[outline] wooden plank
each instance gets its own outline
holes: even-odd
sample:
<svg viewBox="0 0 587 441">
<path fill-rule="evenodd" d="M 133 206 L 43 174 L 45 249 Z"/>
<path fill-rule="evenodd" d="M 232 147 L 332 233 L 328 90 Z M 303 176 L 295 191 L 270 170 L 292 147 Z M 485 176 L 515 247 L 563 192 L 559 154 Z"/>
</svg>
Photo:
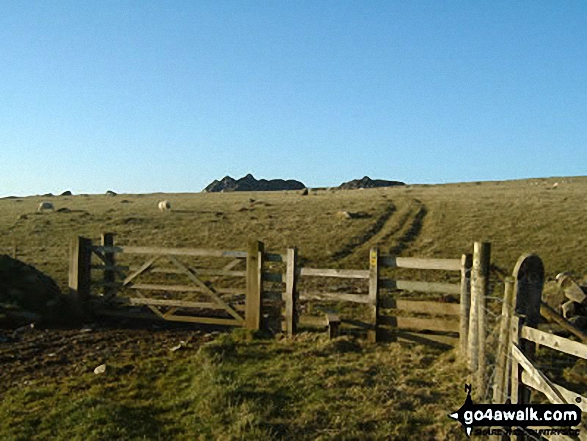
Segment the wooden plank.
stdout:
<svg viewBox="0 0 587 441">
<path fill-rule="evenodd" d="M 91 248 L 97 252 L 111 253 L 138 254 L 151 254 L 178 256 L 209 257 L 222 257 L 245 258 L 248 254 L 244 251 L 220 250 L 204 249 L 176 248 L 154 247 L 142 247 L 132 246 L 116 247 L 95 246 Z"/>
<path fill-rule="evenodd" d="M 370 342 L 375 343 L 378 341 L 379 308 L 379 298 L 380 294 L 379 289 L 379 250 L 376 246 L 370 249 L 369 260 L 369 292 L 368 296 L 370 303 L 369 312 L 372 329 L 368 330 L 368 333 L 367 337 Z"/>
<path fill-rule="evenodd" d="M 264 246 L 262 242 L 258 241 L 250 241 L 247 256 L 247 286 L 246 305 L 245 320 L 247 329 L 256 330 L 261 329 L 261 302 L 263 290 L 262 276 L 264 253 Z"/>
<path fill-rule="evenodd" d="M 116 296 L 117 292 L 117 287 L 114 283 L 116 279 L 116 271 L 114 270 L 115 264 L 115 253 L 106 252 L 104 255 L 104 261 L 106 269 L 104 271 L 103 276 L 104 284 L 104 288 L 103 295 L 110 298 Z M 114 247 L 114 233 L 103 233 L 101 236 L 101 245 L 107 247 Z"/>
<path fill-rule="evenodd" d="M 419 301 L 385 298 L 380 300 L 380 308 L 390 308 L 408 312 L 422 313 L 440 315 L 460 316 L 460 304 L 443 303 L 434 301 Z"/>
<path fill-rule="evenodd" d="M 201 293 L 208 292 L 198 286 L 178 285 L 149 284 L 132 284 L 127 288 L 132 289 L 137 289 L 155 291 L 181 292 L 199 292 Z M 240 291 L 244 293 L 244 290 Z"/>
<path fill-rule="evenodd" d="M 244 325 L 244 321 L 240 320 L 209 317 L 184 316 L 178 315 L 170 315 L 166 314 L 164 318 L 165 320 L 170 321 L 193 323 L 212 325 L 242 326 Z"/>
<path fill-rule="evenodd" d="M 472 254 L 463 254 L 461 260 L 460 298 L 460 343 L 459 348 L 462 359 L 467 359 L 468 338 L 470 306 L 471 302 L 471 286 Z"/>
<path fill-rule="evenodd" d="M 585 359 L 587 359 L 587 345 L 579 342 L 574 341 L 530 327 L 524 325 L 521 330 L 521 337 L 534 342 L 571 355 Z"/>
<path fill-rule="evenodd" d="M 278 283 L 282 283 L 283 281 L 283 277 L 281 273 L 271 273 L 263 272 L 263 281 L 273 282 Z"/>
<path fill-rule="evenodd" d="M 144 306 L 146 306 L 153 312 L 157 315 L 162 318 L 164 318 L 164 315 L 162 311 L 160 310 L 155 306 L 151 304 L 147 304 Z M 146 295 L 145 297 L 140 291 L 136 291 L 136 294 L 140 296 L 141 297 L 146 299 Z"/>
<path fill-rule="evenodd" d="M 372 301 L 368 295 L 356 294 L 337 293 L 317 292 L 310 292 L 304 291 L 299 294 L 299 300 L 317 300 L 326 301 L 347 302 L 351 302 L 365 304 L 370 304 Z"/>
<path fill-rule="evenodd" d="M 168 259 L 179 268 L 184 270 L 184 272 L 192 282 L 203 289 L 205 293 L 209 294 L 215 302 L 216 302 L 220 305 L 232 316 L 237 320 L 242 320 L 242 317 L 229 305 L 221 299 L 216 291 L 209 287 L 196 277 L 195 275 L 190 272 L 188 268 L 179 261 L 173 256 L 167 256 Z"/>
<path fill-rule="evenodd" d="M 460 285 L 458 284 L 447 283 L 427 282 L 409 281 L 385 279 L 380 279 L 380 287 L 395 290 L 400 290 L 420 292 L 445 293 L 452 294 L 456 294 L 460 295 Z"/>
<path fill-rule="evenodd" d="M 307 268 L 300 268 L 300 276 L 312 276 L 331 277 L 346 278 L 365 279 L 369 278 L 369 270 L 358 270 L 336 269 L 329 269 Z"/>
<path fill-rule="evenodd" d="M 461 271 L 461 263 L 460 259 L 445 259 L 423 258 L 412 258 L 389 256 L 380 256 L 380 264 L 382 267 L 395 268 L 424 269 L 434 270 Z"/>
<path fill-rule="evenodd" d="M 514 308 L 514 281 L 513 277 L 507 277 L 505 281 L 504 296 L 504 300 L 502 304 L 502 314 L 500 320 L 500 331 L 498 343 L 498 347 L 496 357 L 497 360 L 494 387 L 493 403 L 504 403 L 508 394 L 509 373 L 511 369 L 508 362 L 509 356 L 508 356 L 511 332 L 511 318 Z"/>
<path fill-rule="evenodd" d="M 487 388 L 486 336 L 487 332 L 486 309 L 486 301 L 488 290 L 491 244 L 487 242 L 474 242 L 473 265 L 471 275 L 471 290 L 478 290 L 477 303 L 478 335 L 478 366 L 474 380 L 474 390 L 477 390 L 477 397 L 485 397 Z"/>
<path fill-rule="evenodd" d="M 384 316 L 380 316 L 380 323 L 383 325 L 387 325 L 403 329 L 426 330 L 444 332 L 459 332 L 459 322 L 447 320 L 422 318 L 406 317 Z"/>
<path fill-rule="evenodd" d="M 399 330 L 395 332 L 398 342 L 405 342 L 423 344 L 432 345 L 436 346 L 439 345 L 447 347 L 454 347 L 458 346 L 459 340 L 457 337 L 453 337 L 444 335 L 427 334 L 403 331 Z"/>
<path fill-rule="evenodd" d="M 552 404 L 566 404 L 566 401 L 560 392 L 553 387 L 553 383 L 541 372 L 533 366 L 529 359 L 525 356 L 516 344 L 512 344 L 511 353 L 516 362 L 520 365 L 531 379 L 529 380 L 537 385 L 536 389 L 541 391 L 549 400 Z M 522 378 L 520 374 L 520 381 Z"/>
<path fill-rule="evenodd" d="M 180 308 L 190 308 L 211 309 L 220 310 L 225 308 L 215 303 L 209 302 L 200 302 L 165 299 L 144 298 L 122 297 L 117 297 L 116 302 L 118 303 L 134 305 L 143 305 L 166 306 L 174 306 Z"/>
<path fill-rule="evenodd" d="M 221 269 L 200 269 L 187 266 L 190 271 L 198 276 L 215 276 L 238 277 L 246 277 L 246 271 L 237 271 Z M 154 266 L 150 271 L 151 273 L 174 274 L 183 274 L 183 271 L 177 268 L 167 267 L 158 267 Z M 129 268 L 132 272 L 140 267 L 137 265 L 131 265 Z"/>
<path fill-rule="evenodd" d="M 579 338 L 585 343 L 587 343 L 587 334 L 567 321 L 566 319 L 557 313 L 545 303 L 541 303 L 540 308 L 540 314 L 547 319 L 556 323 Z"/>
<path fill-rule="evenodd" d="M 296 275 L 297 271 L 297 248 L 292 248 L 287 250 L 286 286 L 286 290 L 284 295 L 285 305 L 285 311 L 286 331 L 289 336 L 292 336 L 297 333 L 297 323 L 298 321 L 297 306 L 299 295 L 297 291 L 297 279 Z"/>
<path fill-rule="evenodd" d="M 551 387 L 558 391 L 560 395 L 564 398 L 567 403 L 576 405 L 580 408 L 582 412 L 587 412 L 587 397 L 584 397 L 577 393 L 569 390 L 555 383 L 551 382 Z M 526 371 L 522 372 L 522 382 L 528 386 L 540 392 L 544 393 L 539 382 L 536 381 L 533 376 Z"/>
</svg>

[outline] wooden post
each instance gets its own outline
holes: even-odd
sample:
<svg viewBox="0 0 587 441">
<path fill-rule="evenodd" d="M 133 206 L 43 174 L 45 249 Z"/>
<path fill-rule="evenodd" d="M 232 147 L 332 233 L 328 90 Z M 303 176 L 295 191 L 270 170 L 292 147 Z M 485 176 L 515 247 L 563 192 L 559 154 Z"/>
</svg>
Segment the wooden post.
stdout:
<svg viewBox="0 0 587 441">
<path fill-rule="evenodd" d="M 468 338 L 469 328 L 469 319 L 471 300 L 471 287 L 470 282 L 472 262 L 472 254 L 463 254 L 461 258 L 461 276 L 460 287 L 461 291 L 460 296 L 460 330 L 459 334 L 460 340 L 460 351 L 461 355 L 465 360 L 467 357 Z"/>
<path fill-rule="evenodd" d="M 103 276 L 104 284 L 104 296 L 108 297 L 112 297 L 116 296 L 117 292 L 115 285 L 115 276 L 116 274 L 114 269 L 115 263 L 115 256 L 114 252 L 104 252 L 105 262 L 104 261 L 105 266 L 111 268 L 105 268 Z M 104 233 L 101 237 L 101 245 L 107 247 L 114 247 L 114 233 Z"/>
<path fill-rule="evenodd" d="M 287 251 L 286 287 L 285 298 L 285 308 L 286 330 L 288 336 L 293 336 L 297 331 L 298 316 L 297 311 L 298 292 L 297 291 L 297 262 L 298 256 L 296 248 L 289 248 Z"/>
<path fill-rule="evenodd" d="M 379 249 L 376 247 L 370 249 L 370 255 L 369 262 L 370 266 L 369 283 L 369 292 L 371 324 L 371 328 L 368 332 L 368 341 L 373 342 L 377 342 L 378 332 L 379 306 Z"/>
<path fill-rule="evenodd" d="M 473 392 L 479 398 L 485 396 L 486 359 L 485 352 L 486 327 L 485 318 L 485 304 L 487 292 L 490 260 L 490 243 L 484 242 L 474 242 L 473 264 L 471 275 L 471 305 L 469 327 L 469 335 L 468 339 L 470 367 L 474 374 L 473 381 Z"/>
<path fill-rule="evenodd" d="M 510 349 L 511 319 L 514 308 L 514 281 L 513 277 L 507 277 L 505 280 L 504 299 L 502 305 L 502 312 L 500 324 L 500 329 L 497 354 L 496 374 L 493 389 L 493 403 L 504 403 L 509 393 L 508 389 L 509 383 L 509 374 L 511 371 L 510 362 L 511 356 L 508 356 Z"/>
<path fill-rule="evenodd" d="M 511 363 L 511 376 L 510 395 L 512 404 L 523 404 L 528 402 L 529 398 L 529 394 L 526 387 L 524 385 L 521 380 L 523 369 L 519 364 L 516 359 L 511 356 L 511 346 L 520 344 L 520 337 L 521 329 L 525 321 L 519 315 L 514 315 L 511 320 L 510 337 L 511 342 L 508 354 L 512 360 Z"/>
<path fill-rule="evenodd" d="M 332 339 L 338 337 L 340 334 L 340 326 L 341 322 L 339 317 L 337 314 L 333 313 L 326 313 L 326 318 L 328 329 L 329 338 Z"/>
<path fill-rule="evenodd" d="M 262 282 L 263 255 L 264 249 L 264 244 L 259 241 L 251 241 L 248 246 L 247 263 L 247 289 L 245 311 L 245 328 L 253 330 L 259 330 L 261 326 Z"/>
<path fill-rule="evenodd" d="M 84 314 L 85 306 L 90 294 L 91 276 L 91 247 L 92 243 L 90 239 L 80 236 L 72 240 L 70 252 L 69 285 L 69 292 L 74 304 L 75 313 L 79 316 Z"/>
</svg>

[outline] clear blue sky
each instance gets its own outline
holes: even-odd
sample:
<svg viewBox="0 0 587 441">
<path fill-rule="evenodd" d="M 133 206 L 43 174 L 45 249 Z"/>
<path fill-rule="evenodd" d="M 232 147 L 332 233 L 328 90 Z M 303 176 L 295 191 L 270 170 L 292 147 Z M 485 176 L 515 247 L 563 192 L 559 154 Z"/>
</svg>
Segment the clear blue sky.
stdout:
<svg viewBox="0 0 587 441">
<path fill-rule="evenodd" d="M 583 1 L 253 1 L 23 1 L 1 0 L 0 9 L 0 195 L 72 191 L 79 193 L 200 191 L 209 181 L 228 175 L 238 178 L 250 172 L 259 178 L 295 178 L 311 186 L 328 186 L 365 175 L 414 183 L 435 183 L 587 174 L 587 3 Z"/>
</svg>

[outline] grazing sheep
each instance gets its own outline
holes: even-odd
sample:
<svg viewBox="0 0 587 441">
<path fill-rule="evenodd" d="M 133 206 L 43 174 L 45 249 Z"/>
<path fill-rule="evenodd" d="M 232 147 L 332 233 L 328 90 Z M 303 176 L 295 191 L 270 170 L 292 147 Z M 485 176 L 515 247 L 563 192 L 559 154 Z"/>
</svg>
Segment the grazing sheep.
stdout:
<svg viewBox="0 0 587 441">
<path fill-rule="evenodd" d="M 160 211 L 164 212 L 169 211 L 171 210 L 171 206 L 169 202 L 166 200 L 164 201 L 159 202 L 158 207 Z"/>
<path fill-rule="evenodd" d="M 39 212 L 46 210 L 54 210 L 54 207 L 52 203 L 46 201 L 39 203 L 37 210 Z"/>
<path fill-rule="evenodd" d="M 560 183 L 556 182 L 552 185 L 553 190 L 554 189 L 558 188 L 559 184 Z"/>
</svg>

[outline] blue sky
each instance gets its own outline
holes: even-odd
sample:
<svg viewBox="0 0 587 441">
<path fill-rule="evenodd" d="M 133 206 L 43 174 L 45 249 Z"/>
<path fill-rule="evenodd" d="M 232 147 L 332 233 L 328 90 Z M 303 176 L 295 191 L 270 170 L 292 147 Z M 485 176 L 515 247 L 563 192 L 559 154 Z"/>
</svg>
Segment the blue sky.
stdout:
<svg viewBox="0 0 587 441">
<path fill-rule="evenodd" d="M 362 176 L 422 183 L 587 175 L 587 3 L 580 1 L 281 1 L 32 1 L 0 1 L 0 196 L 65 191 L 103 194 L 108 188 L 119 192 L 192 192 L 227 174 L 237 178 L 250 172 L 259 178 L 294 178 L 312 186 L 329 186 Z"/>
</svg>

